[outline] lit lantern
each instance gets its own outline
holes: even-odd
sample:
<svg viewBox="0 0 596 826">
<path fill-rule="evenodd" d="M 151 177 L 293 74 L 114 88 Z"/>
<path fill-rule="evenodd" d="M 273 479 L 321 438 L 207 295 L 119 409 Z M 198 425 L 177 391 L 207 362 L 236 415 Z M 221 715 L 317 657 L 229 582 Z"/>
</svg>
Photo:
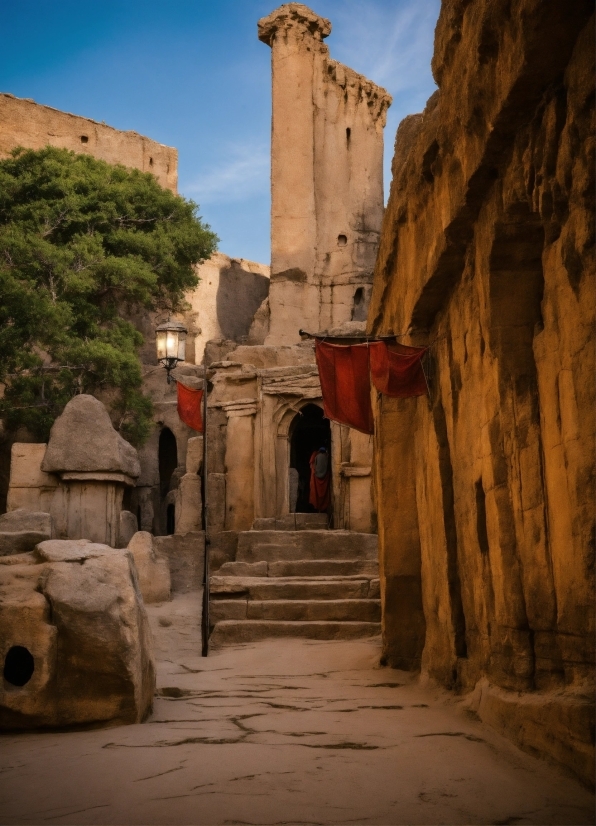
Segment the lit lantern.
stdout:
<svg viewBox="0 0 596 826">
<path fill-rule="evenodd" d="M 156 346 L 158 362 L 166 369 L 168 384 L 175 380 L 169 375 L 179 362 L 185 360 L 185 348 L 187 329 L 181 322 L 173 320 L 169 320 L 159 325 L 156 329 Z"/>
</svg>

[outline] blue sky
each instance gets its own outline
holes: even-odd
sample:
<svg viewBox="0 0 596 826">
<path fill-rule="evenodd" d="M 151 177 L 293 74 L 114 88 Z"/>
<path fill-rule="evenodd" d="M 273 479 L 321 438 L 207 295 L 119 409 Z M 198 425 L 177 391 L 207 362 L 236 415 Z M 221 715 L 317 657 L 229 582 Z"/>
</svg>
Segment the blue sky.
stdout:
<svg viewBox="0 0 596 826">
<path fill-rule="evenodd" d="M 200 203 L 202 216 L 220 236 L 220 249 L 232 256 L 269 263 L 270 48 L 256 40 L 256 21 L 281 3 L 270 0 L 94 0 L 7 0 L 3 5 L 0 32 L 0 90 L 107 123 L 119 129 L 131 129 L 179 149 L 179 192 Z M 333 31 L 326 41 L 332 56 L 386 88 L 394 97 L 385 132 L 385 187 L 388 192 L 392 148 L 397 125 L 404 116 L 421 110 L 435 87 L 430 70 L 434 29 L 440 6 L 437 0 L 314 0 L 310 7 L 332 21 Z"/>
</svg>

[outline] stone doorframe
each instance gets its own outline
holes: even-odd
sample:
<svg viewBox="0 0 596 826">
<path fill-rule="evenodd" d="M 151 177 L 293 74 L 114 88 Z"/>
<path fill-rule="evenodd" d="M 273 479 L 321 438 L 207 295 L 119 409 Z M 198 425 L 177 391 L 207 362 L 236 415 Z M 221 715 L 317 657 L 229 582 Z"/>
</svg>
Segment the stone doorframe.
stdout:
<svg viewBox="0 0 596 826">
<path fill-rule="evenodd" d="M 291 423 L 305 405 L 313 404 L 322 408 L 322 398 L 302 397 L 298 399 L 280 395 L 263 394 L 255 430 L 255 443 L 257 462 L 255 462 L 255 518 L 266 517 L 274 517 L 279 518 L 290 514 L 289 499 L 290 433 Z M 266 432 L 269 423 L 269 433 Z"/>
</svg>

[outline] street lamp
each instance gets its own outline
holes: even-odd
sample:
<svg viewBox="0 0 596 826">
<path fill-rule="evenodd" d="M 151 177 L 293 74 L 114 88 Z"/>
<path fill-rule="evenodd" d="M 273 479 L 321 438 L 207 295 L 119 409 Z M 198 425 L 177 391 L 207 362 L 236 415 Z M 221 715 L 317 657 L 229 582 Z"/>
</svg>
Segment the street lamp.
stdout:
<svg viewBox="0 0 596 826">
<path fill-rule="evenodd" d="M 176 367 L 177 363 L 185 360 L 185 345 L 187 332 L 187 328 L 181 322 L 174 320 L 169 320 L 159 325 L 156 329 L 156 346 L 158 362 L 167 370 L 167 382 L 171 384 L 174 380 L 170 373 Z"/>
</svg>

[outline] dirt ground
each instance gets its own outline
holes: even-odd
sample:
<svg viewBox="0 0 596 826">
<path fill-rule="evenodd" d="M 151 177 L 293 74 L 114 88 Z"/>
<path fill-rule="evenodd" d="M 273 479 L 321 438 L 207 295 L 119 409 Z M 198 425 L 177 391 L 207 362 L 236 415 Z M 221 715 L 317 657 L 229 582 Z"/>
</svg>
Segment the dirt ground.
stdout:
<svg viewBox="0 0 596 826">
<path fill-rule="evenodd" d="M 88 731 L 6 734 L 0 738 L 0 824 L 310 824 L 594 824 L 594 797 L 577 782 L 553 767 L 524 754 L 475 719 L 459 699 L 431 686 L 421 686 L 412 675 L 379 666 L 379 641 L 333 642 L 275 640 L 212 651 L 208 658 L 200 658 L 200 594 L 192 593 L 149 609 L 158 659 L 158 694 L 151 717 L 144 724 Z"/>
</svg>

